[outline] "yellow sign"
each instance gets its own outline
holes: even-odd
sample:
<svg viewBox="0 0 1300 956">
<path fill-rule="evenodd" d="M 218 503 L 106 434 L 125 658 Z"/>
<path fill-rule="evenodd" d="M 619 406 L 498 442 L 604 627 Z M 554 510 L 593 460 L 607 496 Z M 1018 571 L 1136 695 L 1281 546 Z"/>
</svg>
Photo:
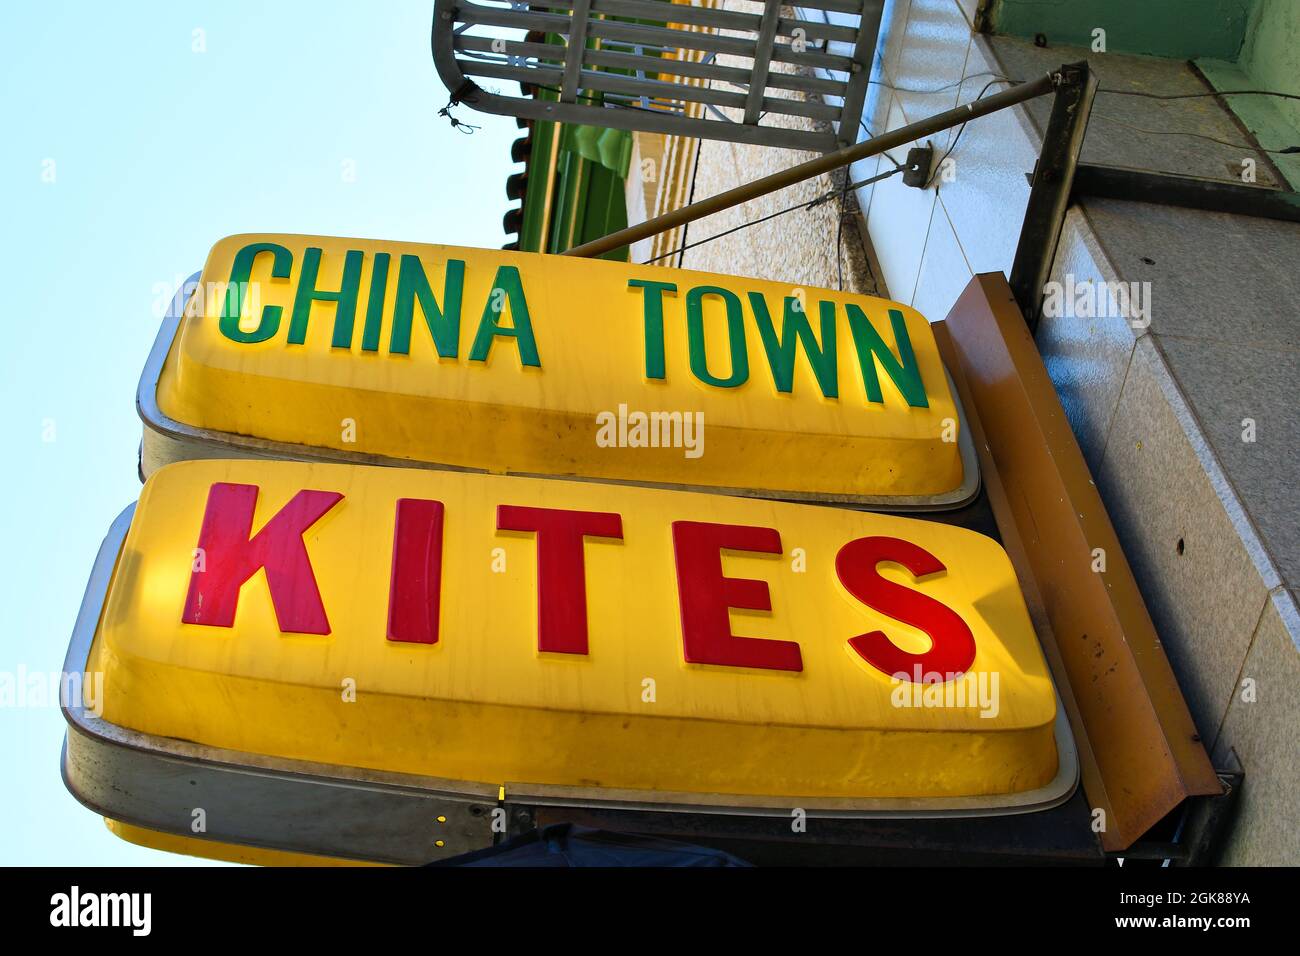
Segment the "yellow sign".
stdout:
<svg viewBox="0 0 1300 956">
<path fill-rule="evenodd" d="M 930 327 L 915 309 L 882 299 L 764 281 L 602 261 L 431 245 L 283 235 L 243 235 L 217 242 L 156 378 L 155 431 L 198 435 L 255 454 L 292 444 L 291 458 L 313 448 L 320 457 L 364 461 L 402 461 L 503 474 L 574 476 L 707 489 L 753 490 L 796 497 L 941 499 L 964 487 L 959 416 Z"/>
<path fill-rule="evenodd" d="M 961 527 L 875 513 L 615 485 L 333 464 L 230 460 L 185 462 L 161 469 L 147 481 L 112 577 L 86 670 L 104 673 L 103 719 L 116 726 L 232 751 L 482 783 L 781 797 L 872 798 L 1006 795 L 1042 788 L 1058 773 L 1054 691 L 1010 563 L 997 542 Z"/>
</svg>

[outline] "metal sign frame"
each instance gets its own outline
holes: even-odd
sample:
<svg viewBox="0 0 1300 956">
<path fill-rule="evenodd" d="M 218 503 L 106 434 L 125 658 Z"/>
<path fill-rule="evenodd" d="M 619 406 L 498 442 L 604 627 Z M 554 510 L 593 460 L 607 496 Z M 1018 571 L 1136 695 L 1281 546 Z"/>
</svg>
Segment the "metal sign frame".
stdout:
<svg viewBox="0 0 1300 956">
<path fill-rule="evenodd" d="M 158 406 L 157 389 L 162 369 L 178 333 L 190 291 L 199 289 L 201 273 L 194 273 L 177 292 L 161 324 L 137 386 L 136 407 L 144 427 L 140 452 L 139 474 L 142 481 L 158 468 L 176 461 L 221 458 L 249 458 L 336 462 L 464 472 L 481 471 L 461 466 L 282 442 L 192 426 L 167 416 Z M 694 491 L 810 503 L 832 504 L 864 510 L 905 513 L 949 511 L 967 506 L 977 498 L 981 487 L 980 464 L 965 412 L 950 372 L 944 369 L 958 418 L 958 447 L 963 469 L 962 483 L 951 491 L 936 495 L 852 496 L 786 491 L 669 484 L 604 478 L 601 482 L 680 491 Z M 554 475 L 510 472 L 520 477 L 554 478 Z M 594 480 L 567 476 L 565 480 Z"/>
<path fill-rule="evenodd" d="M 233 751 L 123 728 L 89 711 L 80 697 L 60 701 L 68 727 L 62 757 L 64 785 L 83 805 L 107 818 L 170 834 L 276 850 L 364 861 L 414 865 L 458 855 L 493 844 L 492 810 L 507 799 L 550 808 L 696 814 L 714 818 L 761 818 L 758 827 L 774 819 L 788 820 L 795 807 L 814 820 L 897 820 L 973 818 L 1033 813 L 1065 804 L 1077 789 L 1081 764 L 1059 693 L 1054 731 L 1058 758 L 1057 774 L 1045 787 L 1020 793 L 983 797 L 851 799 L 667 792 L 459 781 Z M 136 506 L 130 505 L 114 521 L 97 554 L 64 663 L 64 675 L 86 675 L 93 642 Z M 205 830 L 194 833 L 192 813 L 197 806 L 205 810 Z"/>
</svg>

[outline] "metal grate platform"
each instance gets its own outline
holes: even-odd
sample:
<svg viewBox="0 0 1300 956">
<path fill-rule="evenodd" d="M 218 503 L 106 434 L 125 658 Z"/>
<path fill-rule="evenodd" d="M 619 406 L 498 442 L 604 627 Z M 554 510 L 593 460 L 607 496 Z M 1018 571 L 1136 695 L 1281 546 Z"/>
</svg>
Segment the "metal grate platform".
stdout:
<svg viewBox="0 0 1300 956">
<path fill-rule="evenodd" d="M 480 111 L 517 117 L 825 152 L 855 142 L 880 23 L 883 0 L 805 0 L 792 8 L 771 0 L 749 4 L 756 12 L 654 0 L 436 0 L 432 38 L 434 64 L 453 101 Z M 782 116 L 822 120 L 817 129 L 791 129 L 779 124 Z M 520 83 L 520 94 L 510 95 L 499 90 L 502 81 Z M 804 20 L 816 10 L 825 17 Z"/>
</svg>

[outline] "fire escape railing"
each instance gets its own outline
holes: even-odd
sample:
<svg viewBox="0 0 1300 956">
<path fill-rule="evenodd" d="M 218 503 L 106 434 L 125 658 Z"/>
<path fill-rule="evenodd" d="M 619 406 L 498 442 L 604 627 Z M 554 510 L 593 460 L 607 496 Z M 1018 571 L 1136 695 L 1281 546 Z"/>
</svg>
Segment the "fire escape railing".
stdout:
<svg viewBox="0 0 1300 956">
<path fill-rule="evenodd" d="M 825 152 L 856 141 L 879 30 L 883 0 L 801 0 L 797 8 L 853 15 L 826 22 L 782 16 L 779 0 L 767 0 L 761 14 L 651 0 L 436 0 L 432 38 L 434 64 L 453 101 L 484 112 L 517 117 Z M 518 96 L 488 88 L 501 81 L 521 84 Z M 780 117 L 802 117 L 816 122 L 781 126 Z"/>
</svg>

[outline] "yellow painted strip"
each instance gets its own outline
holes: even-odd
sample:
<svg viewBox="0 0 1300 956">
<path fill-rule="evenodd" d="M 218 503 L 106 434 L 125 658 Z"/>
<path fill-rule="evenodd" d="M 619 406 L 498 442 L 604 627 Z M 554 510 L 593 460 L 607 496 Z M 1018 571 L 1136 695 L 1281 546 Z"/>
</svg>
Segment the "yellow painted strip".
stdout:
<svg viewBox="0 0 1300 956">
<path fill-rule="evenodd" d="M 797 796 L 877 797 L 1003 794 L 1035 789 L 1056 773 L 1053 689 L 1010 564 L 996 542 L 963 528 L 888 515 L 747 499 L 596 484 L 358 466 L 228 460 L 180 463 L 160 470 L 146 484 L 120 559 L 91 655 L 90 669 L 105 672 L 105 719 L 124 727 L 240 751 L 474 781 Z M 253 535 L 303 490 L 343 496 L 299 536 L 318 589 L 327 633 L 284 633 L 279 622 L 302 612 L 273 606 L 268 572 L 248 566 L 231 626 L 221 626 L 213 588 L 230 558 L 216 546 L 196 556 L 214 483 L 256 487 Z M 854 597 L 838 565 L 851 541 L 886 538 L 921 548 L 947 569 L 917 578 L 899 564 L 880 563 L 878 577 L 955 613 L 974 640 L 963 703 L 933 699 L 956 681 L 924 688 L 885 673 L 852 648 L 850 639 L 877 630 L 899 651 L 920 655 L 932 648 L 926 633 Z M 617 514 L 622 537 L 587 537 L 583 546 L 587 654 L 539 651 L 539 607 L 552 606 L 560 592 L 550 585 L 539 596 L 537 534 L 497 530 L 500 505 Z M 444 507 L 437 643 L 406 643 L 390 640 L 390 595 L 405 576 L 394 570 L 394 520 L 399 499 L 434 500 Z M 685 622 L 718 620 L 685 608 L 683 595 L 695 584 L 721 607 L 724 657 L 735 654 L 739 637 L 764 654 L 794 645 L 798 669 L 745 666 L 689 658 Z M 674 535 L 717 524 L 772 530 L 780 538 L 775 554 L 724 547 L 715 573 L 750 584 L 723 583 L 681 557 L 710 550 L 684 548 Z M 273 549 L 282 559 L 299 548 L 292 534 Z M 196 593 L 201 623 L 181 621 Z M 978 679 L 993 696 L 977 696 Z"/>
<path fill-rule="evenodd" d="M 158 407 L 174 421 L 219 433 L 501 473 L 599 478 L 699 488 L 746 489 L 817 496 L 944 495 L 962 485 L 956 409 L 928 322 L 915 309 L 885 300 L 753 279 L 535 254 L 347 239 L 262 234 L 218 241 L 203 271 L 203 299 L 182 322 L 158 384 Z M 381 254 L 389 258 L 386 282 L 373 281 Z M 304 283 L 304 272 L 317 254 L 316 279 Z M 346 291 L 344 302 L 318 297 Z M 227 283 L 243 283 L 230 300 Z M 654 316 L 662 308 L 662 337 Z"/>
<path fill-rule="evenodd" d="M 246 846 L 169 833 L 105 818 L 105 822 L 110 832 L 127 842 L 165 852 L 246 865 L 295 867 L 310 866 L 315 867 L 376 866 L 380 864 Z"/>
</svg>

